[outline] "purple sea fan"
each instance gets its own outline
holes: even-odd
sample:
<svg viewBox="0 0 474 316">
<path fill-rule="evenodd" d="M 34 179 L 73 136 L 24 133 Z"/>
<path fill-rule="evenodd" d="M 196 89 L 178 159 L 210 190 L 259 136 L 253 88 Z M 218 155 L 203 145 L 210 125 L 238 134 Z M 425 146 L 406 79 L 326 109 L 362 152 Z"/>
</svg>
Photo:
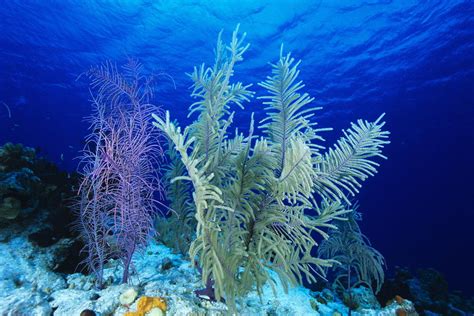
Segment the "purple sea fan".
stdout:
<svg viewBox="0 0 474 316">
<path fill-rule="evenodd" d="M 87 253 L 86 266 L 96 275 L 98 285 L 102 287 L 104 264 L 111 259 L 120 259 L 123 265 L 122 282 L 126 283 L 129 277 L 131 260 L 135 251 L 145 247 L 149 238 L 154 234 L 154 218 L 157 212 L 157 201 L 153 198 L 157 192 L 161 195 L 162 189 L 157 171 L 159 160 L 163 153 L 156 130 L 151 126 L 150 119 L 152 113 L 160 112 L 160 109 L 150 103 L 152 96 L 151 79 L 142 75 L 141 64 L 131 59 L 120 72 L 115 65 L 109 62 L 91 69 L 87 74 L 90 80 L 90 92 L 94 112 L 91 118 L 90 134 L 86 138 L 86 145 L 83 151 L 81 162 L 82 168 L 82 181 L 79 189 L 78 216 L 76 226 L 85 244 L 83 251 Z"/>
</svg>

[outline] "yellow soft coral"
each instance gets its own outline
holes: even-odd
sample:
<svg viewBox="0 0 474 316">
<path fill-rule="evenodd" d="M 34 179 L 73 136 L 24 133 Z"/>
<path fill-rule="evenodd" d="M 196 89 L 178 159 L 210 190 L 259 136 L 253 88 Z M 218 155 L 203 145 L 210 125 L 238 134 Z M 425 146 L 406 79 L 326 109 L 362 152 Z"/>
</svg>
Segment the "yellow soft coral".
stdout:
<svg viewBox="0 0 474 316">
<path fill-rule="evenodd" d="M 165 299 L 158 297 L 143 296 L 138 300 L 137 305 L 137 311 L 133 312 L 127 312 L 123 315 L 126 316 L 144 316 L 153 309 L 155 308 L 159 308 L 163 313 L 166 312 L 167 306 Z"/>
</svg>

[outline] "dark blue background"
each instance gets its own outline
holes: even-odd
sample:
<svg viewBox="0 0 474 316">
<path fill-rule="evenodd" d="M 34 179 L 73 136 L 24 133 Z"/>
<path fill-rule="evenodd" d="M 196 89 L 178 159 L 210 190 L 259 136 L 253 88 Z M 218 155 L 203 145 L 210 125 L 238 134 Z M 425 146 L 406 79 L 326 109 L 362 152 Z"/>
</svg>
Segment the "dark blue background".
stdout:
<svg viewBox="0 0 474 316">
<path fill-rule="evenodd" d="M 184 120 L 189 102 L 189 78 L 184 74 L 202 62 L 211 63 L 217 33 L 223 28 L 226 40 L 237 23 L 247 32 L 251 46 L 243 63 L 237 67 L 237 77 L 246 83 L 258 83 L 271 71 L 267 62 L 276 60 L 281 43 L 302 61 L 301 76 L 316 104 L 324 107 L 317 118 L 321 126 L 336 128 L 326 136 L 330 145 L 340 134 L 340 130 L 358 118 L 375 119 L 381 112 L 386 112 L 387 127 L 392 133 L 392 144 L 385 150 L 390 160 L 383 162 L 378 176 L 368 180 L 359 197 L 364 216 L 363 229 L 386 258 L 389 266 L 435 267 L 447 275 L 452 289 L 462 289 L 473 294 L 474 164 L 474 3 L 470 1 L 247 1 L 85 1 L 4 1 L 0 7 L 0 98 L 11 110 L 11 119 L 0 103 L 0 143 L 11 141 L 42 148 L 44 154 L 65 168 L 74 170 L 87 126 L 82 118 L 90 113 L 87 82 L 76 78 L 91 66 L 109 59 L 120 63 L 128 56 L 137 57 L 158 78 L 156 102 L 173 111 L 174 116 Z M 262 106 L 254 99 L 237 117 L 236 125 L 246 129 L 251 111 L 261 115 Z M 173 77 L 176 89 L 173 84 L 164 73 Z"/>
</svg>

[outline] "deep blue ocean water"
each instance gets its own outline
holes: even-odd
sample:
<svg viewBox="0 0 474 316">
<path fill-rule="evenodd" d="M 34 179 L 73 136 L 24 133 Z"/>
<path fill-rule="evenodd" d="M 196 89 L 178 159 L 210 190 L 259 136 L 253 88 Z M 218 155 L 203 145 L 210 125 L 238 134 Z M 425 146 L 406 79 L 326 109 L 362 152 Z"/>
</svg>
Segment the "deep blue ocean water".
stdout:
<svg viewBox="0 0 474 316">
<path fill-rule="evenodd" d="M 341 135 L 340 131 L 358 118 L 375 119 L 384 111 L 392 142 L 385 151 L 389 159 L 383 163 L 377 176 L 368 180 L 358 197 L 364 219 L 362 227 L 374 245 L 386 258 L 389 268 L 408 265 L 411 269 L 433 267 L 446 274 L 451 287 L 474 295 L 474 234 L 474 1 L 396 1 L 382 0 L 352 1 L 69 1 L 12 1 L 0 3 L 0 144 L 10 141 L 41 148 L 41 153 L 68 170 L 74 170 L 87 128 L 83 118 L 91 113 L 86 80 L 77 77 L 91 66 L 110 60 L 121 64 L 128 56 L 138 58 L 149 71 L 157 75 L 156 101 L 181 121 L 186 122 L 187 109 L 193 100 L 189 97 L 190 79 L 184 74 L 202 62 L 211 63 L 217 34 L 222 29 L 226 40 L 239 22 L 251 45 L 244 62 L 236 68 L 236 77 L 246 83 L 259 83 L 271 72 L 268 62 L 277 60 L 281 44 L 297 58 L 302 59 L 301 76 L 317 105 L 324 107 L 317 119 L 321 126 L 335 129 L 325 134 L 328 146 Z M 255 98 L 236 118 L 236 126 L 247 129 L 251 111 L 261 116 L 262 106 Z"/>
</svg>

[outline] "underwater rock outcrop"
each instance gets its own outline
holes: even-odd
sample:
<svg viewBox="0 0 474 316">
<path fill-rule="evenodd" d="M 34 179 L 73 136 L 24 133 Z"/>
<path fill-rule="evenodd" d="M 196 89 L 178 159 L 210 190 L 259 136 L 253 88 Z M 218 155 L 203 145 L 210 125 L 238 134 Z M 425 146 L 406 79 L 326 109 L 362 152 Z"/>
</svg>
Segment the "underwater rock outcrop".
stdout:
<svg viewBox="0 0 474 316">
<path fill-rule="evenodd" d="M 65 278 L 59 272 L 74 272 L 78 267 L 78 263 L 81 259 L 79 253 L 74 247 L 76 241 L 70 231 L 73 215 L 68 206 L 73 195 L 76 179 L 75 175 L 60 171 L 55 165 L 43 158 L 37 156 L 36 150 L 19 144 L 8 143 L 0 147 L 0 287 L 0 315 L 50 315 L 53 311 L 47 299 L 51 293 L 66 286 Z"/>
<path fill-rule="evenodd" d="M 63 247 L 62 242 L 58 242 L 56 245 L 46 248 L 42 251 L 28 240 L 27 233 L 18 233 L 10 237 L 8 242 L 0 242 L 0 315 L 51 315 L 53 311 L 49 298 L 52 293 L 66 287 L 66 281 L 62 275 L 57 273 L 53 272 L 55 266 L 59 259 L 56 255 L 57 249 Z M 1 231 L 0 234 L 4 234 L 7 232 Z"/>
<path fill-rule="evenodd" d="M 133 259 L 133 264 L 137 272 L 130 276 L 139 296 L 127 306 L 121 304 L 120 296 L 131 287 L 126 284 L 120 284 L 121 272 L 117 269 L 120 264 L 117 260 L 109 261 L 104 270 L 104 277 L 108 283 L 106 288 L 99 289 L 94 286 L 95 280 L 94 275 L 85 275 L 80 273 L 64 274 L 51 271 L 57 258 L 54 250 L 58 245 L 47 247 L 40 250 L 26 238 L 26 233 L 12 239 L 7 243 L 0 243 L 0 301 L 0 315 L 52 315 L 57 316 L 90 315 L 102 316 L 106 315 L 121 316 L 128 312 L 134 313 L 158 307 L 162 311 L 166 310 L 166 315 L 211 315 L 220 316 L 229 315 L 229 311 L 225 304 L 197 298 L 193 292 L 201 287 L 200 276 L 188 260 L 179 255 L 173 253 L 171 249 L 155 242 L 149 244 L 144 254 L 136 254 Z M 324 290 L 326 301 L 318 301 L 308 289 L 300 286 L 289 289 L 286 293 L 279 281 L 273 290 L 269 284 L 263 286 L 261 299 L 255 291 L 244 296 L 237 302 L 238 315 L 272 315 L 276 316 L 299 315 L 332 315 L 335 311 L 345 316 L 347 308 L 334 292 Z M 409 307 L 411 303 L 407 300 L 401 305 L 395 302 L 383 309 L 365 306 L 361 312 L 355 310 L 352 315 L 395 315 L 396 308 Z M 162 272 L 160 266 L 170 259 L 175 266 Z M 141 300 L 144 296 L 152 299 Z M 166 305 L 162 303 L 165 299 Z"/>
<path fill-rule="evenodd" d="M 77 175 L 61 171 L 52 163 L 36 154 L 36 150 L 19 144 L 7 143 L 0 147 L 0 227 L 10 226 L 11 229 L 30 226 L 35 228 L 31 234 L 30 238 L 41 246 L 48 246 L 53 244 L 63 237 L 72 237 L 70 226 L 74 217 L 73 213 L 70 209 L 71 199 L 75 195 L 74 188 L 77 184 Z"/>
<path fill-rule="evenodd" d="M 449 291 L 448 284 L 441 273 L 433 269 L 419 269 L 416 274 L 412 274 L 407 268 L 396 267 L 394 276 L 386 280 L 377 296 L 382 305 L 392 301 L 394 297 L 399 296 L 412 301 L 417 311 L 422 314 L 429 313 L 434 313 L 442 315 L 463 315 L 469 313 L 474 313 L 474 296 L 468 299 L 463 297 L 461 293 L 452 293 Z"/>
<path fill-rule="evenodd" d="M 15 220 L 19 215 L 26 216 L 35 210 L 39 204 L 39 198 L 42 188 L 41 180 L 35 175 L 32 169 L 35 159 L 35 153 L 33 149 L 24 147 L 20 144 L 15 145 L 10 142 L 0 147 L 0 220 Z"/>
</svg>

